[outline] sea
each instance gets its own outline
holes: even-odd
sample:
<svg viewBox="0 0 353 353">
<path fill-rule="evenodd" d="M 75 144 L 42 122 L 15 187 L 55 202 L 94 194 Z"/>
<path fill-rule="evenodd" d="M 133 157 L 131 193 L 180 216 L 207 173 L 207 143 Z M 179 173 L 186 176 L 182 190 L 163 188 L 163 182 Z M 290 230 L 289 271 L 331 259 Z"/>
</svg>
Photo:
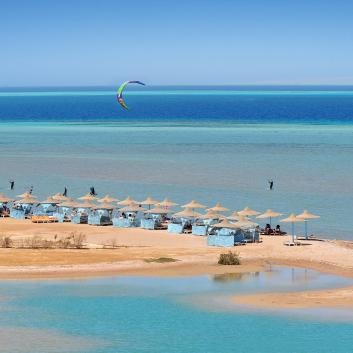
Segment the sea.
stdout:
<svg viewBox="0 0 353 353">
<path fill-rule="evenodd" d="M 352 240 L 353 216 L 353 87 L 300 86 L 198 87 L 136 87 L 130 84 L 123 95 L 130 110 L 123 109 L 117 102 L 116 89 L 111 87 L 29 88 L 0 88 L 0 192 L 14 197 L 33 187 L 33 193 L 41 199 L 63 190 L 66 186 L 71 197 L 83 196 L 92 185 L 100 196 L 110 194 L 122 199 L 129 195 L 138 200 L 150 195 L 157 199 L 169 198 L 182 205 L 193 199 L 210 206 L 218 202 L 232 210 L 239 210 L 247 206 L 260 212 L 270 208 L 287 216 L 291 213 L 299 214 L 306 208 L 322 218 L 309 222 L 309 232 L 327 238 Z M 297 224 L 295 232 L 299 235 L 303 234 L 303 224 Z M 15 191 L 9 191 L 9 180 L 15 180 Z M 269 179 L 274 181 L 274 190 L 269 190 Z M 273 225 L 278 224 L 280 219 L 273 219 Z"/>
<path fill-rule="evenodd" d="M 272 311 L 247 309 L 232 303 L 232 298 L 237 295 L 274 291 L 278 292 L 341 287 L 352 284 L 352 280 L 324 274 L 311 270 L 294 268 L 274 267 L 264 272 L 185 277 L 115 277 L 68 280 L 32 280 L 0 281 L 0 353 L 165 353 L 231 353 L 236 352 L 259 353 L 305 353 L 309 352 L 332 353 L 347 353 L 352 351 L 353 310 L 305 309 Z"/>
<path fill-rule="evenodd" d="M 69 197 L 83 196 L 93 185 L 100 197 L 109 194 L 122 199 L 129 195 L 138 200 L 151 196 L 157 199 L 169 198 L 182 205 L 193 199 L 210 206 L 220 202 L 233 211 L 247 206 L 261 212 L 269 208 L 287 215 L 307 209 L 321 217 L 309 222 L 309 232 L 326 238 L 352 240 L 353 216 L 353 87 L 195 87 L 130 87 L 123 93 L 129 109 L 125 110 L 117 103 L 115 87 L 1 88 L 0 93 L 0 192 L 13 197 L 33 187 L 33 193 L 41 199 L 68 188 Z M 61 280 L 0 280 L 0 353 L 140 353 L 144 352 L 197 353 L 228 353 L 232 352 L 265 353 L 352 352 L 353 311 L 340 309 L 256 310 L 238 306 L 230 300 L 236 294 L 306 290 L 338 287 L 352 285 L 351 280 L 306 269 L 275 267 L 266 272 L 185 277 L 115 277 Z M 286 230 L 290 229 L 279 218 L 272 221 Z M 297 224 L 296 234 L 303 234 L 303 224 Z M 15 190 L 9 190 L 9 180 L 15 180 Z M 269 190 L 269 179 L 274 181 L 274 190 Z"/>
</svg>

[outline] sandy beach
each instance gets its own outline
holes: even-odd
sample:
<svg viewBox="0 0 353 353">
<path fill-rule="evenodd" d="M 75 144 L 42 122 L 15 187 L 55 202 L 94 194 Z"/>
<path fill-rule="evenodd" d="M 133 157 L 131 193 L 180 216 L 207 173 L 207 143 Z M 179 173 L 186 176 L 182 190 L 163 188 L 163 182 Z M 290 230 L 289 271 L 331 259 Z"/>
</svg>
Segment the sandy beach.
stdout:
<svg viewBox="0 0 353 353">
<path fill-rule="evenodd" d="M 150 231 L 136 228 L 125 229 L 109 227 L 99 227 L 66 223 L 36 224 L 26 220 L 0 219 L 0 235 L 8 235 L 14 240 L 37 236 L 47 239 L 69 235 L 72 231 L 81 232 L 86 235 L 87 249 L 0 249 L 0 279 L 25 278 L 38 278 L 122 275 L 171 276 L 184 276 L 202 274 L 213 274 L 260 271 L 272 265 L 282 265 L 311 268 L 324 272 L 353 278 L 353 249 L 351 243 L 340 241 L 302 241 L 303 245 L 294 248 L 282 245 L 290 237 L 262 237 L 261 243 L 237 247 L 231 250 L 238 252 L 243 264 L 239 266 L 222 266 L 217 264 L 219 254 L 230 250 L 224 248 L 207 247 L 206 238 L 198 236 L 169 234 L 165 231 Z M 274 308 L 328 306 L 353 306 L 353 288 L 345 288 L 311 292 L 291 293 L 271 293 L 237 297 L 233 300 L 239 304 Z M 161 257 L 174 259 L 174 262 L 160 263 L 152 261 Z M 117 247 L 113 249 L 105 248 L 114 241 Z"/>
</svg>

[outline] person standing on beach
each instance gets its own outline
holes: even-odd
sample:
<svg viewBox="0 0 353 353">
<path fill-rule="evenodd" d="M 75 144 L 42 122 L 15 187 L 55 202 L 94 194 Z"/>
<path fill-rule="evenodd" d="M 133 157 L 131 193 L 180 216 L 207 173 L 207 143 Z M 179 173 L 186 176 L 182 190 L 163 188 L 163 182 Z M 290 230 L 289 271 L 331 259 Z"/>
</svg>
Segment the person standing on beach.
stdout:
<svg viewBox="0 0 353 353">
<path fill-rule="evenodd" d="M 269 185 L 269 189 L 272 190 L 273 190 L 274 184 L 273 180 L 272 179 L 268 181 Z"/>
<path fill-rule="evenodd" d="M 90 195 L 95 196 L 98 194 L 95 192 L 95 188 L 93 186 L 91 187 L 90 188 Z"/>
</svg>

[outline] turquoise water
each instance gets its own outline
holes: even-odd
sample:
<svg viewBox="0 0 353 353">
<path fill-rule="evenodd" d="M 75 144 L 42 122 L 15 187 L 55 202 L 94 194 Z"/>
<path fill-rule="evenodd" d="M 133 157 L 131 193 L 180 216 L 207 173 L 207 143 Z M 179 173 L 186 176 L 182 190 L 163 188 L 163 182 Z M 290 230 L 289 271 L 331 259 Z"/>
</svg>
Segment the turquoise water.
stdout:
<svg viewBox="0 0 353 353">
<path fill-rule="evenodd" d="M 270 291 L 282 291 L 338 287 L 351 284 L 351 280 L 323 274 L 310 270 L 274 267 L 271 271 L 246 274 L 171 278 L 145 277 L 120 277 L 74 280 L 10 281 L 0 281 L 0 352 L 40 353 L 45 352 L 120 353 L 161 352 L 195 353 L 208 352 L 218 353 L 233 352 L 319 352 L 349 352 L 352 346 L 353 312 L 349 311 L 311 310 L 287 312 L 255 312 L 234 306 L 229 300 L 232 295 Z"/>
<path fill-rule="evenodd" d="M 42 198 L 68 187 L 69 195 L 75 197 L 87 192 L 92 184 L 100 195 L 108 193 L 124 199 L 128 194 L 137 199 L 144 199 L 148 194 L 160 199 L 169 197 L 182 204 L 194 198 L 207 205 L 220 201 L 233 210 L 249 206 L 260 211 L 271 208 L 285 214 L 302 212 L 305 207 L 321 215 L 321 219 L 311 222 L 308 230 L 325 237 L 352 239 L 353 219 L 351 215 L 353 208 L 353 89 L 348 87 L 312 87 L 228 88 L 224 87 L 194 88 L 157 87 L 127 90 L 126 100 L 131 109 L 125 112 L 117 104 L 114 90 L 110 88 L 96 89 L 9 90 L 0 90 L 0 191 L 12 196 L 23 192 L 33 185 L 35 194 Z M 8 189 L 8 179 L 16 179 L 16 189 L 12 194 Z M 271 177 L 275 183 L 275 191 L 269 192 L 267 182 Z M 303 225 L 297 225 L 297 232 L 303 233 Z"/>
</svg>

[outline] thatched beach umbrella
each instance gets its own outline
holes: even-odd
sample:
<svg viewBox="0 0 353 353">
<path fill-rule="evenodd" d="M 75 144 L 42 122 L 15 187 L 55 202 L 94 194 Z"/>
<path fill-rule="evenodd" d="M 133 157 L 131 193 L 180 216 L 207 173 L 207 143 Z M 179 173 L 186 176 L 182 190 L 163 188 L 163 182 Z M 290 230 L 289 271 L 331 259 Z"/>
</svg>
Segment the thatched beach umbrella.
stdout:
<svg viewBox="0 0 353 353">
<path fill-rule="evenodd" d="M 253 229 L 259 226 L 258 224 L 250 220 L 245 217 L 242 217 L 235 223 L 234 224 L 239 227 L 237 228 L 246 229 Z"/>
<path fill-rule="evenodd" d="M 144 211 L 145 214 L 167 214 L 171 211 L 170 210 L 157 206 L 153 208 L 148 210 Z"/>
<path fill-rule="evenodd" d="M 16 201 L 17 203 L 22 204 L 39 204 L 39 202 L 36 198 L 32 197 L 25 197 L 21 199 Z"/>
<path fill-rule="evenodd" d="M 212 211 L 208 211 L 207 213 L 200 216 L 199 218 L 204 220 L 211 219 L 217 220 L 222 219 L 226 218 L 225 217 L 224 215 L 218 214 L 217 213 Z"/>
<path fill-rule="evenodd" d="M 60 203 L 60 201 L 55 199 L 52 197 L 48 197 L 47 199 L 37 203 L 44 204 L 55 204 L 55 205 Z"/>
<path fill-rule="evenodd" d="M 292 238 L 293 244 L 295 240 L 294 229 L 294 223 L 301 222 L 305 221 L 304 220 L 300 218 L 298 218 L 295 214 L 291 214 L 290 216 L 284 219 L 280 220 L 280 222 L 291 223 L 292 227 Z"/>
<path fill-rule="evenodd" d="M 306 210 L 305 209 L 303 213 L 298 215 L 297 217 L 304 220 L 305 226 L 305 238 L 308 239 L 307 223 L 309 219 L 317 219 L 321 217 L 317 215 L 315 215 Z"/>
<path fill-rule="evenodd" d="M 78 198 L 80 200 L 87 201 L 87 202 L 96 200 L 97 198 L 89 193 L 87 193 L 87 194 L 83 196 Z"/>
<path fill-rule="evenodd" d="M 149 207 L 150 210 L 152 205 L 157 205 L 158 203 L 158 201 L 149 196 L 150 197 L 146 197 L 148 198 L 143 201 L 139 203 L 142 205 L 145 205 Z"/>
<path fill-rule="evenodd" d="M 52 194 L 51 198 L 58 201 L 62 202 L 67 201 L 70 199 L 68 196 L 65 196 L 59 193 L 57 193 L 53 195 Z"/>
<path fill-rule="evenodd" d="M 73 201 L 73 199 L 72 198 L 68 198 L 67 200 L 60 203 L 57 205 L 60 207 L 74 208 L 75 207 L 77 203 Z"/>
<path fill-rule="evenodd" d="M 239 212 L 234 211 L 231 215 L 227 217 L 228 220 L 233 221 L 237 221 L 245 217 L 246 216 L 242 216 L 237 213 Z"/>
<path fill-rule="evenodd" d="M 28 192 L 25 192 L 25 193 L 18 195 L 17 196 L 17 197 L 24 198 L 37 198 L 37 197 L 33 195 Z"/>
<path fill-rule="evenodd" d="M 193 210 L 196 209 L 203 209 L 207 207 L 207 206 L 204 205 L 195 200 L 192 200 L 192 201 L 187 204 L 186 204 L 180 207 L 184 208 L 188 208 Z"/>
<path fill-rule="evenodd" d="M 144 212 L 145 210 L 144 208 L 140 206 L 136 203 L 130 203 L 130 204 L 118 210 L 121 212 Z"/>
<path fill-rule="evenodd" d="M 173 213 L 173 217 L 184 218 L 197 218 L 201 216 L 201 214 L 195 211 L 190 208 L 186 208 L 182 211 L 178 212 L 174 214 Z"/>
<path fill-rule="evenodd" d="M 216 204 L 216 205 L 208 209 L 207 210 L 207 211 L 220 212 L 225 212 L 229 211 L 229 209 L 225 207 L 223 207 L 219 202 L 217 203 Z"/>
<path fill-rule="evenodd" d="M 234 229 L 232 230 L 236 229 L 240 229 L 239 228 L 236 224 L 232 223 L 230 223 L 227 219 L 223 219 L 221 222 L 214 225 L 212 225 L 212 227 L 219 228 Z"/>
<path fill-rule="evenodd" d="M 157 205 L 162 207 L 169 208 L 173 207 L 174 206 L 178 205 L 178 204 L 172 201 L 167 198 L 166 197 L 163 201 L 158 203 Z"/>
<path fill-rule="evenodd" d="M 260 212 L 258 212 L 249 208 L 250 207 L 246 207 L 242 210 L 237 213 L 241 216 L 255 216 L 260 214 Z"/>
<path fill-rule="evenodd" d="M 7 203 L 13 201 L 13 199 L 6 197 L 4 194 L 0 193 L 0 203 Z"/>
<path fill-rule="evenodd" d="M 74 203 L 74 207 L 77 208 L 85 208 L 90 209 L 95 207 L 97 205 L 91 202 L 87 201 L 86 202 L 78 203 Z"/>
<path fill-rule="evenodd" d="M 117 206 L 115 206 L 110 203 L 106 203 L 108 202 L 104 203 L 100 203 L 99 205 L 96 205 L 92 208 L 95 210 L 112 210 Z"/>
<path fill-rule="evenodd" d="M 134 204 L 138 204 L 138 202 L 133 199 L 129 196 L 124 200 L 120 201 L 119 200 L 118 204 L 124 206 L 128 206 Z"/>
<path fill-rule="evenodd" d="M 106 203 L 108 204 L 113 202 L 117 202 L 118 200 L 118 199 L 108 196 L 110 195 L 105 195 L 104 197 L 97 200 L 100 203 Z"/>
<path fill-rule="evenodd" d="M 283 214 L 276 212 L 275 212 L 271 209 L 269 209 L 262 214 L 256 217 L 256 218 L 261 219 L 269 218 L 269 223 L 271 228 L 272 228 L 271 221 L 272 223 L 272 218 L 281 216 Z"/>
</svg>

